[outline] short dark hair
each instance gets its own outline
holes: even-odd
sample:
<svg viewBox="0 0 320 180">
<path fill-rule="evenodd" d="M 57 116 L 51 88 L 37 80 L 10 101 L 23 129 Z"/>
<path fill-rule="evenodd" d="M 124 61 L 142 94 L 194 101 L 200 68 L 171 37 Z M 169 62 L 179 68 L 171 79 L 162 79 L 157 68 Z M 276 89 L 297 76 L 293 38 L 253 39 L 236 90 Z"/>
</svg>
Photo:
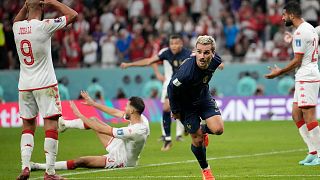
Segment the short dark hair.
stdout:
<svg viewBox="0 0 320 180">
<path fill-rule="evenodd" d="M 142 98 L 134 96 L 129 98 L 130 104 L 130 105 L 136 109 L 139 114 L 142 114 L 145 108 L 145 105 L 143 100 L 142 99 Z"/>
<path fill-rule="evenodd" d="M 173 34 L 171 35 L 170 35 L 169 39 L 181 39 L 182 41 L 182 36 L 179 34 Z"/>
<path fill-rule="evenodd" d="M 302 11 L 299 3 L 295 1 L 290 1 L 284 6 L 283 10 L 284 8 L 288 14 L 292 14 L 298 17 L 301 17 L 302 13 Z"/>
</svg>

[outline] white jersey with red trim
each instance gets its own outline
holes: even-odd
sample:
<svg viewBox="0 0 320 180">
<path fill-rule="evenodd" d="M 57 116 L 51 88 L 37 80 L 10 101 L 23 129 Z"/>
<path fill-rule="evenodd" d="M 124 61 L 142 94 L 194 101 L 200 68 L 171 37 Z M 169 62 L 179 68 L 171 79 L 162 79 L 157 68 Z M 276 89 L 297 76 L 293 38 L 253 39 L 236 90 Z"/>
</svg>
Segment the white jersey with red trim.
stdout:
<svg viewBox="0 0 320 180">
<path fill-rule="evenodd" d="M 149 123 L 147 118 L 143 115 L 141 115 L 141 123 L 131 124 L 130 123 L 127 127 L 117 128 L 113 128 L 113 136 L 116 138 L 122 139 L 124 141 L 126 154 L 126 161 L 126 166 L 136 166 L 140 154 L 143 148 L 150 133 Z"/>
<path fill-rule="evenodd" d="M 301 66 L 296 69 L 295 80 L 298 81 L 319 81 L 320 79 L 320 75 L 318 67 L 318 44 L 319 38 L 317 33 L 314 27 L 310 24 L 306 22 L 301 23 L 294 33 L 293 38 L 292 44 L 294 53 L 297 54 L 303 54 L 303 57 Z"/>
<path fill-rule="evenodd" d="M 52 61 L 51 50 L 51 37 L 54 33 L 56 31 L 66 26 L 67 20 L 65 16 L 54 19 L 46 19 L 42 21 L 35 19 L 28 21 L 27 20 L 15 22 L 13 25 L 13 29 L 16 46 L 20 62 L 20 67 L 19 90 L 29 90 L 42 88 L 55 85 L 57 82 Z"/>
</svg>

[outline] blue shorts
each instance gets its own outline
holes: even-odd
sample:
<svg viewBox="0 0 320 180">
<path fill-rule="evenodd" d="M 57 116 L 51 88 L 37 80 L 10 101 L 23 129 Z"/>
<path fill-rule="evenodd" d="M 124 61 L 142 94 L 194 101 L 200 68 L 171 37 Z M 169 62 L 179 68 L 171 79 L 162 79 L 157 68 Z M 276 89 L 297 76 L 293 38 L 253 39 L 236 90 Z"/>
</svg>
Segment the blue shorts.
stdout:
<svg viewBox="0 0 320 180">
<path fill-rule="evenodd" d="M 182 122 L 184 126 L 186 131 L 191 134 L 193 134 L 197 132 L 200 127 L 201 119 L 204 120 L 216 115 L 221 115 L 220 111 L 214 99 L 211 99 L 211 100 L 204 102 L 198 105 L 193 105 L 192 108 L 183 108 L 180 113 L 181 118 L 181 122 Z"/>
</svg>

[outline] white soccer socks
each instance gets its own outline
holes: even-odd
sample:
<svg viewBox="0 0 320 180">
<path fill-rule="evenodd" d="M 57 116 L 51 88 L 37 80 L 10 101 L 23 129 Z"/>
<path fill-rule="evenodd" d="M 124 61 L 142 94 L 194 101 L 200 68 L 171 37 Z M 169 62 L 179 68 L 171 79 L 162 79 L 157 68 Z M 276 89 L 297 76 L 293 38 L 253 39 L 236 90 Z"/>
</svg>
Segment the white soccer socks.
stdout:
<svg viewBox="0 0 320 180">
<path fill-rule="evenodd" d="M 318 121 L 314 120 L 316 121 L 313 121 L 307 124 L 307 126 L 309 133 L 310 139 L 312 143 L 312 144 L 317 152 L 318 152 L 318 157 L 320 157 L 320 129 L 318 123 Z"/>
<path fill-rule="evenodd" d="M 54 175 L 55 173 L 55 164 L 58 148 L 58 134 L 57 130 L 47 130 L 45 133 L 45 137 L 44 148 L 46 159 L 46 171 L 48 175 Z"/>
<path fill-rule="evenodd" d="M 28 167 L 30 171 L 31 170 L 30 165 L 30 161 L 34 146 L 34 132 L 31 130 L 24 130 L 22 133 L 20 146 L 21 148 L 21 154 L 22 166 L 22 170 L 26 168 L 24 167 Z"/>
<path fill-rule="evenodd" d="M 303 119 L 297 122 L 296 123 L 297 126 L 299 130 L 299 132 L 302 138 L 307 145 L 308 149 L 308 152 L 311 154 L 315 154 L 317 153 L 315 147 L 314 147 L 312 142 L 311 141 L 311 140 L 307 126 L 304 120 Z"/>
</svg>

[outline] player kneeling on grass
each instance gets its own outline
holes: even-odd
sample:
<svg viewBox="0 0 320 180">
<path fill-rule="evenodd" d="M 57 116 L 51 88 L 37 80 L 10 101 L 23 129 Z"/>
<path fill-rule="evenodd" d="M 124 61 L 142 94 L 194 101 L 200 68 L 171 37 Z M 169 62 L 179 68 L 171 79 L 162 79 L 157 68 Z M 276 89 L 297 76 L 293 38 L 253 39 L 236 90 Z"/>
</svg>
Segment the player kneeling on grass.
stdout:
<svg viewBox="0 0 320 180">
<path fill-rule="evenodd" d="M 150 131 L 148 120 L 142 113 L 145 107 L 143 100 L 138 97 L 131 97 L 128 102 L 124 111 L 107 107 L 101 104 L 94 102 L 87 92 L 82 91 L 81 94 L 85 101 L 83 104 L 94 107 L 106 113 L 118 118 L 124 118 L 131 123 L 126 127 L 118 128 L 114 128 L 100 121 L 96 118 L 88 118 L 81 114 L 81 113 L 73 102 L 69 102 L 74 113 L 79 119 L 65 121 L 65 120 L 59 118 L 59 130 L 63 131 L 67 128 L 73 128 L 86 129 L 83 127 L 88 127 L 95 131 L 98 137 L 106 149 L 109 153 L 102 156 L 88 156 L 82 157 L 72 160 L 56 162 L 55 167 L 56 170 L 71 170 L 79 167 L 92 168 L 110 168 L 131 167 L 136 166 L 140 154 L 145 144 Z M 45 164 L 35 163 L 31 163 L 31 170 L 41 169 L 45 169 Z"/>
</svg>

